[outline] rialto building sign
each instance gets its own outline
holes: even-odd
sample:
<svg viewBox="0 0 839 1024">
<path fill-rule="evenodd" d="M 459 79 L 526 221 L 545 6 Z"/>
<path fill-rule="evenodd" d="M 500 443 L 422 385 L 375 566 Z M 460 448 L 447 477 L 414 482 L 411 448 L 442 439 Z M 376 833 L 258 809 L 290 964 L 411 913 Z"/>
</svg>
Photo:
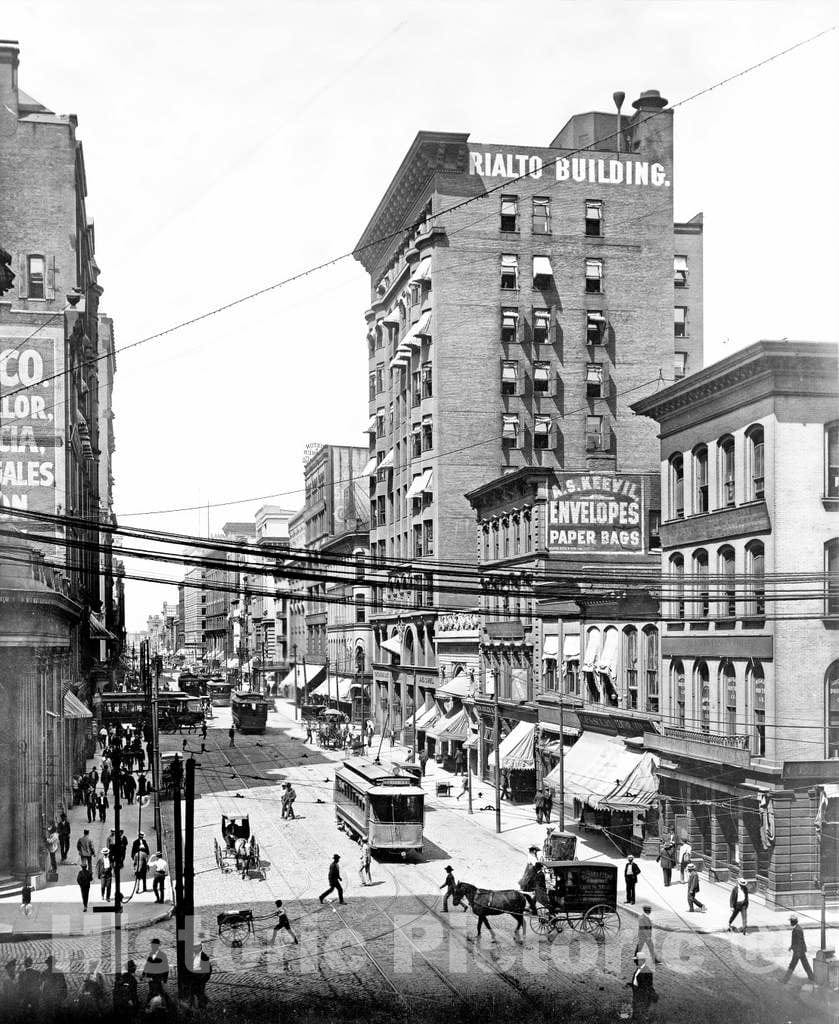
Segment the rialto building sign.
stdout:
<svg viewBox="0 0 839 1024">
<path fill-rule="evenodd" d="M 550 550 L 570 552 L 582 551 L 616 552 L 620 551 L 641 552 L 643 548 L 642 521 L 642 479 L 639 475 L 611 474 L 576 474 L 559 476 L 557 484 L 552 487 L 548 504 L 547 545 Z"/>
<path fill-rule="evenodd" d="M 547 178 L 562 181 L 593 184 L 620 184 L 669 188 L 671 184 L 664 166 L 660 163 L 628 158 L 620 159 L 592 156 L 556 157 L 549 152 L 545 155 L 504 152 L 488 150 L 483 151 L 469 150 L 469 169 L 471 174 L 487 178 L 515 178 L 527 176 L 533 179 Z"/>
</svg>

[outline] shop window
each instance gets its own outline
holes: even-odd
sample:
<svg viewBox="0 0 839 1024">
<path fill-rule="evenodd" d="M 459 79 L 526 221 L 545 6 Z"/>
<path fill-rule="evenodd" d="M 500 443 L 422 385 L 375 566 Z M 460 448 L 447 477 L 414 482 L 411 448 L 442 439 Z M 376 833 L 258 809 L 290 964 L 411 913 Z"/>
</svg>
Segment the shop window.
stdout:
<svg viewBox="0 0 839 1024">
<path fill-rule="evenodd" d="M 675 453 L 669 460 L 670 508 L 671 518 L 679 519 L 684 518 L 684 460 L 681 453 Z"/>
<path fill-rule="evenodd" d="M 625 685 L 627 697 L 627 706 L 631 709 L 637 709 L 639 705 L 638 698 L 638 635 L 635 627 L 627 627 L 624 631 L 623 637 L 624 641 L 623 661 L 624 665 Z"/>
<path fill-rule="evenodd" d="M 550 340 L 550 311 L 546 309 L 538 309 L 533 311 L 533 340 L 535 344 L 547 344 Z"/>
<path fill-rule="evenodd" d="M 671 556 L 669 561 L 671 620 L 683 621 L 685 617 L 684 572 L 684 558 L 679 552 Z"/>
<path fill-rule="evenodd" d="M 839 661 L 835 661 L 828 670 L 826 678 L 827 742 L 826 756 L 832 759 L 839 758 Z"/>
<path fill-rule="evenodd" d="M 534 392 L 544 394 L 549 392 L 549 383 L 550 363 L 546 362 L 535 362 L 533 372 L 533 386 Z"/>
<path fill-rule="evenodd" d="M 718 497 L 719 507 L 733 507 L 735 503 L 735 444 L 733 436 L 727 435 L 717 441 L 718 457 L 718 476 L 720 492 Z"/>
<path fill-rule="evenodd" d="M 550 415 L 534 415 L 534 449 L 543 450 L 550 448 L 550 441 L 551 419 Z"/>
<path fill-rule="evenodd" d="M 693 514 L 701 514 L 709 511 L 708 470 L 708 454 L 706 445 L 701 445 L 693 451 L 694 505 Z"/>
<path fill-rule="evenodd" d="M 747 596 L 745 615 L 749 618 L 763 618 L 765 614 L 765 559 L 763 542 L 753 541 L 746 547 L 747 575 Z"/>
<path fill-rule="evenodd" d="M 687 286 L 688 272 L 688 257 L 685 255 L 674 255 L 674 286 L 677 288 L 683 288 Z"/>
<path fill-rule="evenodd" d="M 645 642 L 646 703 L 647 712 L 658 714 L 660 709 L 658 663 L 659 657 L 658 630 L 654 627 L 647 627 L 644 632 Z"/>
<path fill-rule="evenodd" d="M 602 232 L 602 220 L 603 206 L 602 201 L 590 200 L 585 202 L 585 234 L 588 236 L 601 236 Z"/>
<path fill-rule="evenodd" d="M 519 418 L 518 414 L 504 414 L 502 418 L 502 440 L 506 443 L 508 447 L 517 448 L 519 445 Z"/>
<path fill-rule="evenodd" d="M 585 259 L 585 291 L 588 293 L 602 293 L 603 271 L 603 259 Z"/>
<path fill-rule="evenodd" d="M 721 619 L 734 620 L 736 615 L 735 553 L 731 546 L 723 546 L 718 553 L 718 567 L 720 594 L 719 598 L 718 615 Z"/>
<path fill-rule="evenodd" d="M 599 363 L 588 363 L 586 367 L 586 397 L 590 399 L 603 397 L 604 393 L 604 387 L 603 366 Z"/>
<path fill-rule="evenodd" d="M 27 276 L 28 284 L 27 297 L 31 299 L 45 299 L 46 272 L 46 262 L 44 257 L 39 255 L 30 255 L 27 259 Z"/>
<path fill-rule="evenodd" d="M 518 256 L 513 254 L 506 254 L 501 256 L 501 288 L 505 290 L 518 290 Z"/>
<path fill-rule="evenodd" d="M 839 422 L 825 425 L 825 496 L 831 498 L 839 498 Z"/>
<path fill-rule="evenodd" d="M 518 230 L 518 198 L 514 196 L 501 196 L 501 205 L 500 230 L 507 232 L 514 232 Z"/>
<path fill-rule="evenodd" d="M 834 538 L 825 544 L 825 568 L 827 575 L 825 590 L 825 616 L 839 617 L 839 538 Z"/>
<path fill-rule="evenodd" d="M 422 398 L 424 399 L 432 397 L 432 366 L 431 362 L 427 362 L 422 365 Z"/>
<path fill-rule="evenodd" d="M 749 428 L 746 432 L 749 491 L 749 500 L 759 500 L 764 498 L 765 490 L 764 461 L 765 457 L 764 440 L 764 428 L 758 425 Z"/>
<path fill-rule="evenodd" d="M 710 615 L 709 561 L 707 551 L 700 549 L 693 554 L 693 570 L 695 593 L 694 617 L 705 621 Z"/>
<path fill-rule="evenodd" d="M 586 415 L 586 451 L 598 451 L 603 449 L 603 417 L 599 415 Z"/>
<path fill-rule="evenodd" d="M 686 724 L 685 683 L 684 667 L 681 659 L 675 659 L 670 666 L 671 693 L 674 704 L 674 716 L 677 727 L 684 729 Z"/>
<path fill-rule="evenodd" d="M 678 339 L 687 337 L 687 307 L 677 305 L 674 309 L 674 337 Z"/>
<path fill-rule="evenodd" d="M 502 342 L 506 344 L 511 344 L 516 342 L 518 330 L 518 321 L 519 315 L 518 310 L 511 308 L 502 308 L 501 337 Z"/>
<path fill-rule="evenodd" d="M 550 199 L 542 197 L 534 197 L 532 201 L 532 231 L 536 234 L 547 234 L 551 232 L 550 215 Z"/>
<path fill-rule="evenodd" d="M 501 395 L 514 396 L 517 390 L 518 374 L 518 363 L 515 361 L 502 361 L 501 386 Z"/>
</svg>

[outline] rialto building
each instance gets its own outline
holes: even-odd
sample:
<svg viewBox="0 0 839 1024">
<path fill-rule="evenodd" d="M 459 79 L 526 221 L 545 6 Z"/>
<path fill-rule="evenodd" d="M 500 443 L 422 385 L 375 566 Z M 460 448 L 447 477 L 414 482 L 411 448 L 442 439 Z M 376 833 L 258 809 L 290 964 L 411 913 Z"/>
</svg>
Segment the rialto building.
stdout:
<svg viewBox="0 0 839 1024">
<path fill-rule="evenodd" d="M 537 697 L 546 686 L 541 632 L 533 627 L 534 597 L 512 610 L 494 581 L 483 600 L 475 576 L 464 584 L 464 570 L 502 567 L 505 580 L 548 557 L 547 492 L 593 474 L 600 483 L 581 497 L 598 498 L 619 478 L 637 490 L 637 523 L 614 522 L 614 539 L 580 520 L 554 536 L 551 556 L 570 574 L 589 559 L 638 566 L 652 564 L 660 506 L 656 426 L 631 414 L 630 402 L 702 366 L 702 219 L 673 224 L 673 115 L 658 92 L 650 89 L 635 100 L 629 115 L 604 112 L 575 113 L 546 146 L 488 145 L 459 133 L 419 132 L 360 237 L 355 254 L 370 275 L 371 299 L 367 320 L 370 552 L 381 585 L 374 590 L 374 671 L 377 717 L 443 757 L 483 744 L 473 701 L 487 697 L 496 669 L 505 709 L 504 733 L 538 721 Z M 556 621 L 567 612 L 579 623 L 580 609 L 555 609 Z"/>
</svg>

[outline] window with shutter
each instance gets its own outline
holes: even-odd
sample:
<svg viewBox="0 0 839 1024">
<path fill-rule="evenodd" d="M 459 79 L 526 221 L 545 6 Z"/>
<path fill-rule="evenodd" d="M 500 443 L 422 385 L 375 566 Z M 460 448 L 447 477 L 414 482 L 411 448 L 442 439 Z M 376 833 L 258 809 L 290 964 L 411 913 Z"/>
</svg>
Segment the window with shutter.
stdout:
<svg viewBox="0 0 839 1024">
<path fill-rule="evenodd" d="M 33 299 L 44 299 L 46 296 L 46 261 L 44 257 L 39 255 L 30 255 L 27 260 L 28 292 L 28 298 Z"/>
<path fill-rule="evenodd" d="M 517 255 L 511 254 L 504 254 L 501 258 L 501 288 L 507 290 L 516 290 L 518 287 L 518 259 Z"/>
<path fill-rule="evenodd" d="M 516 232 L 517 230 L 518 198 L 513 196 L 501 196 L 501 220 L 500 229 L 503 231 Z"/>
<path fill-rule="evenodd" d="M 517 414 L 505 414 L 503 417 L 503 423 L 502 436 L 505 441 L 515 444 L 518 440 L 519 430 L 519 418 Z"/>
<path fill-rule="evenodd" d="M 505 343 L 515 343 L 517 337 L 518 321 L 519 314 L 517 309 L 512 308 L 502 308 L 501 340 Z"/>
<path fill-rule="evenodd" d="M 533 197 L 532 232 L 538 234 L 545 234 L 550 233 L 551 229 L 550 222 L 550 198 Z"/>
<path fill-rule="evenodd" d="M 683 338 L 687 336 L 686 325 L 687 307 L 677 306 L 674 309 L 674 337 L 679 338 Z"/>
<path fill-rule="evenodd" d="M 518 369 L 518 365 L 516 361 L 502 361 L 501 391 L 502 395 L 515 395 L 517 389 Z"/>
<path fill-rule="evenodd" d="M 585 206 L 585 234 L 588 236 L 600 236 L 602 232 L 602 201 L 586 201 Z"/>
<path fill-rule="evenodd" d="M 586 259 L 585 264 L 585 290 L 589 293 L 599 293 L 602 291 L 603 259 Z"/>
<path fill-rule="evenodd" d="M 550 364 L 546 362 L 538 362 L 534 364 L 534 378 L 533 385 L 535 393 L 547 393 L 549 389 L 549 380 Z"/>
<path fill-rule="evenodd" d="M 544 450 L 549 448 L 551 423 L 551 417 L 547 415 L 536 415 L 534 418 L 534 448 Z"/>
<path fill-rule="evenodd" d="M 674 258 L 674 286 L 678 288 L 686 287 L 687 283 L 688 265 L 687 255 L 676 255 Z"/>
<path fill-rule="evenodd" d="M 604 385 L 603 368 L 602 364 L 596 363 L 588 363 L 586 369 L 586 393 L 588 398 L 598 398 L 603 396 L 604 392 Z"/>
<path fill-rule="evenodd" d="M 537 344 L 545 344 L 550 342 L 550 327 L 551 317 L 549 309 L 535 309 L 533 313 L 533 341 Z"/>
</svg>

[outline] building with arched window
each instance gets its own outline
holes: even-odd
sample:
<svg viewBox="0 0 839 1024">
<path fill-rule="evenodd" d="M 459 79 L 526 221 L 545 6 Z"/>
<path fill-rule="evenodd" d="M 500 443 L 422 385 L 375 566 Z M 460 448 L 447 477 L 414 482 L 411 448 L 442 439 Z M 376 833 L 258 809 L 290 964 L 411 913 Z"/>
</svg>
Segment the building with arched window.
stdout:
<svg viewBox="0 0 839 1024">
<path fill-rule="evenodd" d="M 839 395 L 837 346 L 802 342 L 760 342 L 632 406 L 636 412 L 657 421 L 661 431 L 663 588 L 665 616 L 662 633 L 663 695 L 661 728 L 645 736 L 645 747 L 665 759 L 660 771 L 661 808 L 665 824 L 690 838 L 695 853 L 715 879 L 745 875 L 768 901 L 790 907 L 816 903 L 817 807 L 839 782 L 839 425 L 836 414 Z M 835 849 L 835 812 L 823 816 L 822 849 Z M 839 862 L 823 855 L 821 880 L 839 882 Z"/>
</svg>

